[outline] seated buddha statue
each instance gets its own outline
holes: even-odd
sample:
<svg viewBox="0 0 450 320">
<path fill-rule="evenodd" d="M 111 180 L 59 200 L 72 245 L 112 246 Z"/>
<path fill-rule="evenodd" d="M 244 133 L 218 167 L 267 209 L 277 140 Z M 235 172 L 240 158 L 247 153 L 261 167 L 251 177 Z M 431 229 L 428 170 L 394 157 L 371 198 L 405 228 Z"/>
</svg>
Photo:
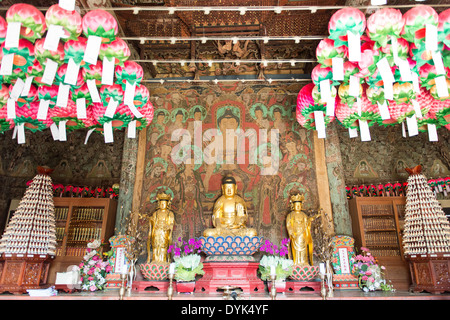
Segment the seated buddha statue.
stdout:
<svg viewBox="0 0 450 320">
<path fill-rule="evenodd" d="M 214 205 L 212 218 L 213 228 L 206 229 L 203 233 L 203 237 L 234 236 L 246 236 L 253 237 L 257 236 L 256 230 L 252 228 L 248 228 L 246 225 L 248 220 L 247 209 L 244 200 L 236 194 L 237 190 L 236 180 L 232 177 L 225 177 L 222 181 L 222 194 L 216 201 Z"/>
<path fill-rule="evenodd" d="M 320 216 L 320 213 L 311 217 L 307 216 L 302 210 L 302 206 L 305 196 L 298 194 L 291 196 L 290 200 L 291 208 L 291 212 L 287 215 L 286 222 L 286 226 L 290 240 L 290 243 L 294 265 L 313 265 L 312 259 L 313 247 L 311 232 L 311 224 L 313 220 Z"/>
</svg>

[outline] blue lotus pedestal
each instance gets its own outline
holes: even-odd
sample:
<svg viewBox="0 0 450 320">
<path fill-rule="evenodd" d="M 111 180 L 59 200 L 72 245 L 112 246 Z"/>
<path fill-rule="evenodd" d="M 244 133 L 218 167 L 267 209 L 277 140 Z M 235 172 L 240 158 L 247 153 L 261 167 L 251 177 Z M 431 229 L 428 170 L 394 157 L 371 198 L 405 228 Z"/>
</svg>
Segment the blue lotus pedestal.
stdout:
<svg viewBox="0 0 450 320">
<path fill-rule="evenodd" d="M 214 293 L 218 290 L 216 289 L 226 286 L 240 287 L 244 293 L 260 292 L 264 292 L 265 286 L 263 282 L 257 275 L 259 264 L 252 256 L 259 248 L 262 242 L 262 238 L 258 237 L 241 237 L 237 236 L 233 237 L 230 236 L 226 237 L 217 237 L 199 238 L 202 242 L 202 250 L 208 255 L 203 264 L 203 269 L 205 273 L 202 278 L 196 281 L 195 292 Z"/>
</svg>

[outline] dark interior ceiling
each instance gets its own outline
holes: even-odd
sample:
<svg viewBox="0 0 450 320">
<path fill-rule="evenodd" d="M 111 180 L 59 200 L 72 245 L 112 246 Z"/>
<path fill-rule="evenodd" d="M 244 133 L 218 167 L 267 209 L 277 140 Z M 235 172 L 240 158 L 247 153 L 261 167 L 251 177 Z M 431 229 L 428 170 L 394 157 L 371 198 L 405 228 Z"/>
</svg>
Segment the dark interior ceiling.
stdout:
<svg viewBox="0 0 450 320">
<path fill-rule="evenodd" d="M 337 9 L 320 9 L 321 6 L 370 6 L 370 0 L 218 0 L 88 0 L 76 0 L 77 5 L 84 10 L 91 10 L 97 7 L 129 8 L 158 7 L 248 7 L 257 6 L 272 7 L 305 6 L 320 7 L 316 12 L 294 10 L 290 11 L 286 10 L 276 13 L 272 11 L 247 11 L 243 16 L 237 11 L 211 11 L 208 15 L 201 11 L 175 11 L 172 15 L 167 11 L 149 11 L 117 10 L 113 11 L 121 27 L 121 36 L 126 38 L 149 37 L 155 38 L 221 37 L 226 38 L 260 36 L 276 37 L 315 36 L 328 37 L 328 22 L 331 16 Z M 146 78 L 159 78 L 180 77 L 190 79 L 196 79 L 216 77 L 248 77 L 252 78 L 283 77 L 308 77 L 316 62 L 280 63 L 270 63 L 265 66 L 260 63 L 235 63 L 239 59 L 260 61 L 265 60 L 315 59 L 315 48 L 320 40 L 302 40 L 298 44 L 291 40 L 271 40 L 266 42 L 259 40 L 241 40 L 236 43 L 223 40 L 210 40 L 205 42 L 188 40 L 175 42 L 156 40 L 148 41 L 128 40 L 129 45 L 133 48 L 135 58 L 146 69 Z M 448 7 L 448 0 L 431 0 L 419 2 L 412 0 L 387 0 L 390 6 L 409 6 L 399 9 L 404 13 L 412 6 L 418 4 L 433 5 L 438 13 Z M 45 8 L 57 3 L 57 0 L 23 0 L 22 2 Z M 2 0 L 2 6 L 7 7 L 18 1 Z M 230 62 L 208 64 L 208 60 L 230 60 Z M 368 17 L 375 9 L 361 9 Z M 205 60 L 205 63 L 189 63 L 193 60 Z M 184 65 L 173 61 L 187 61 Z M 161 61 L 156 64 L 150 61 Z"/>
</svg>

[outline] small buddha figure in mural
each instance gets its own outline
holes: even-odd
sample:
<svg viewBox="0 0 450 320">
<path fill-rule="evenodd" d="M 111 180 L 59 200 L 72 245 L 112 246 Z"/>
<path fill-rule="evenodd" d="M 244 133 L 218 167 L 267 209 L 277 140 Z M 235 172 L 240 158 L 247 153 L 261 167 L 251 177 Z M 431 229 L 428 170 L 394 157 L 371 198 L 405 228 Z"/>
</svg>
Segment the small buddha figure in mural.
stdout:
<svg viewBox="0 0 450 320">
<path fill-rule="evenodd" d="M 286 225 L 288 233 L 290 239 L 290 243 L 294 265 L 313 265 L 312 252 L 313 254 L 313 243 L 311 233 L 311 222 L 321 215 L 319 214 L 309 217 L 302 211 L 302 204 L 304 200 L 304 196 L 300 194 L 291 195 L 290 197 L 291 210 L 286 219 Z"/>
<path fill-rule="evenodd" d="M 248 228 L 246 225 L 248 220 L 247 209 L 244 200 L 236 194 L 237 190 L 236 180 L 232 177 L 225 177 L 222 181 L 222 195 L 216 201 L 213 208 L 212 220 L 214 228 L 204 230 L 203 235 L 204 237 L 213 236 L 211 237 L 224 236 L 246 236 L 253 237 L 257 236 L 256 230 L 252 228 Z"/>
<path fill-rule="evenodd" d="M 158 207 L 149 220 L 149 228 L 147 244 L 147 253 L 148 251 L 147 263 L 160 263 L 164 264 L 169 262 L 169 258 L 167 254 L 167 251 L 172 241 L 172 235 L 174 223 L 174 215 L 170 208 L 171 200 L 171 196 L 164 193 L 157 194 Z M 150 254 L 150 248 L 152 248 L 152 254 Z"/>
</svg>

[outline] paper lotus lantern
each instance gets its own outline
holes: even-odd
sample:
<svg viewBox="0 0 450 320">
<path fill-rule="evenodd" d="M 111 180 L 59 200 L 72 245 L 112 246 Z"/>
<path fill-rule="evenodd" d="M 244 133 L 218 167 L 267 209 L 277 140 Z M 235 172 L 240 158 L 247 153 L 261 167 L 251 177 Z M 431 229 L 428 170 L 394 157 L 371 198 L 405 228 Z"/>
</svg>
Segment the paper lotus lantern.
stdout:
<svg viewBox="0 0 450 320">
<path fill-rule="evenodd" d="M 55 76 L 55 79 L 54 84 L 65 84 L 64 80 L 66 75 L 67 71 L 68 64 L 64 64 L 59 67 Z M 71 87 L 74 88 L 78 88 L 80 87 L 85 83 L 84 80 L 83 76 L 81 72 L 78 72 L 77 80 L 76 85 L 72 85 Z"/>
<path fill-rule="evenodd" d="M 324 67 L 332 67 L 332 58 L 339 57 L 344 59 L 347 55 L 347 49 L 345 46 L 335 47 L 334 40 L 329 38 L 324 38 L 326 39 L 321 40 L 318 45 L 316 49 L 316 56 L 319 63 Z"/>
<path fill-rule="evenodd" d="M 82 19 L 80 14 L 75 10 L 71 11 L 63 9 L 57 4 L 50 6 L 45 15 L 47 26 L 54 25 L 62 26 L 64 31 L 64 36 L 61 38 L 66 41 L 71 39 L 76 40 L 82 31 Z"/>
<path fill-rule="evenodd" d="M 16 105 L 16 118 L 13 120 L 16 126 L 23 123 L 25 128 L 33 132 L 41 131 L 49 127 L 53 122 L 50 117 L 48 112 L 46 120 L 38 120 L 37 118 L 39 107 L 39 103 L 40 102 L 36 101 L 19 108 Z"/>
<path fill-rule="evenodd" d="M 433 98 L 437 100 L 446 100 L 450 99 L 450 81 L 447 77 L 445 80 L 445 81 L 447 89 L 447 96 L 443 97 L 440 97 L 438 94 L 437 90 L 437 86 L 435 83 L 430 89 L 430 93 Z"/>
<path fill-rule="evenodd" d="M 7 24 L 6 20 L 2 17 L 0 15 L 0 44 L 3 43 L 6 37 L 7 28 Z"/>
<path fill-rule="evenodd" d="M 312 93 L 313 101 L 314 99 L 314 104 L 318 105 L 320 104 L 324 105 L 328 102 L 324 100 L 323 101 L 321 94 L 319 90 L 319 86 L 314 86 Z M 335 87 L 333 85 L 331 88 L 331 96 L 335 99 L 337 95 L 337 91 Z"/>
<path fill-rule="evenodd" d="M 410 43 L 404 39 L 402 38 L 397 38 L 397 53 L 398 57 L 404 60 L 410 59 L 411 58 L 410 53 Z M 385 47 L 381 48 L 380 49 L 380 50 L 382 54 L 380 54 L 380 58 L 386 57 L 388 61 L 390 66 L 394 66 L 395 65 L 394 56 L 394 46 L 390 43 L 388 43 Z"/>
<path fill-rule="evenodd" d="M 61 42 L 58 45 L 57 51 L 53 51 L 46 49 L 44 49 L 44 45 L 45 39 L 41 39 L 36 41 L 35 46 L 35 51 L 36 59 L 42 64 L 40 65 L 45 65 L 47 61 L 47 59 L 54 61 L 60 65 L 64 63 L 64 57 L 65 53 L 64 50 L 64 46 Z"/>
<path fill-rule="evenodd" d="M 20 37 L 27 40 L 33 42 L 37 39 L 41 38 L 45 32 L 47 28 L 45 18 L 42 12 L 35 7 L 31 5 L 22 3 L 12 5 L 7 11 L 6 14 L 6 20 L 8 23 L 15 22 L 20 22 L 21 24 Z"/>
<path fill-rule="evenodd" d="M 0 108 L 1 110 L 3 106 L 7 104 L 7 100 L 9 99 L 9 92 L 10 92 L 7 86 L 3 84 L 1 84 L 0 91 Z"/>
<path fill-rule="evenodd" d="M 382 8 L 371 15 L 367 20 L 367 33 L 371 40 L 375 41 L 379 47 L 385 47 L 388 43 L 391 37 L 399 38 L 404 25 L 404 20 L 400 11 L 396 9 L 390 8 Z"/>
<path fill-rule="evenodd" d="M 30 85 L 30 88 L 28 94 L 25 96 L 20 95 L 16 101 L 18 106 L 21 107 L 26 104 L 28 104 L 32 102 L 37 100 L 37 90 L 35 86 L 34 85 Z M 10 85 L 9 90 L 11 92 L 13 88 L 13 85 Z"/>
<path fill-rule="evenodd" d="M 117 38 L 110 43 L 102 43 L 100 47 L 99 55 L 99 59 L 103 61 L 106 56 L 109 60 L 114 59 L 114 63 L 117 65 L 122 65 L 130 57 L 131 53 L 127 43 L 121 38 Z"/>
<path fill-rule="evenodd" d="M 109 103 L 110 99 L 114 99 L 116 101 L 120 104 L 123 100 L 124 94 L 124 92 L 121 86 L 117 84 L 113 84 L 115 85 L 106 85 L 102 86 L 99 93 L 102 100 L 104 106 L 106 107 Z"/>
<path fill-rule="evenodd" d="M 431 24 L 437 27 L 439 18 L 437 13 L 432 7 L 425 5 L 420 5 L 412 8 L 406 12 L 403 16 L 405 23 L 401 36 L 408 41 L 417 45 L 418 45 L 425 40 L 425 29 L 427 24 Z"/>
<path fill-rule="evenodd" d="M 116 36 L 118 32 L 118 24 L 113 15 L 106 11 L 100 9 L 96 9 L 88 12 L 83 16 L 82 23 L 82 28 L 83 32 L 86 37 L 93 36 L 97 36 L 102 38 L 102 43 L 109 43 L 115 40 Z"/>
<path fill-rule="evenodd" d="M 338 93 L 339 97 L 341 101 L 341 103 L 346 104 L 348 104 L 351 108 L 357 99 L 357 97 L 350 95 L 350 84 L 348 83 L 343 83 L 339 86 Z M 358 97 L 361 97 L 363 92 L 363 88 L 360 82 L 359 84 L 359 90 Z"/>
<path fill-rule="evenodd" d="M 450 47 L 450 9 L 447 9 L 439 14 L 438 29 L 438 39 L 439 41 L 444 43 L 446 46 Z"/>
<path fill-rule="evenodd" d="M 139 110 L 143 116 L 140 118 L 134 118 L 135 121 L 136 119 L 136 130 L 140 130 L 146 127 L 152 122 L 154 115 L 154 109 L 152 104 L 149 100 L 143 107 L 139 109 Z"/>
<path fill-rule="evenodd" d="M 419 77 L 421 86 L 424 87 L 429 90 L 434 86 L 435 86 L 435 78 L 441 76 L 437 71 L 434 65 L 426 64 L 425 64 L 419 68 Z"/>
<path fill-rule="evenodd" d="M 81 129 L 85 127 L 84 122 L 80 119 L 78 119 L 77 112 L 77 106 L 73 101 L 69 100 L 66 107 L 60 107 L 56 106 L 49 111 L 50 116 L 54 123 L 58 125 L 62 121 L 66 121 L 66 131 L 71 132 L 77 129 Z"/>
<path fill-rule="evenodd" d="M 439 101 L 434 99 L 430 94 L 428 90 L 421 88 L 420 94 L 417 95 L 416 100 L 421 106 L 425 106 L 424 109 L 421 109 L 423 117 L 417 119 L 418 126 L 418 130 L 422 132 L 428 131 L 427 124 L 434 124 L 438 129 L 441 125 L 436 117 L 437 112 L 441 111 L 443 106 Z"/>
<path fill-rule="evenodd" d="M 438 110 L 436 113 L 436 117 L 440 124 L 444 126 L 447 126 L 450 122 L 450 99 L 441 101 L 436 100 Z"/>
<path fill-rule="evenodd" d="M 27 75 L 29 76 L 33 76 L 33 83 L 39 86 L 47 84 L 42 83 L 42 78 L 44 71 L 40 62 L 36 59 L 33 64 L 34 65 L 29 66 L 27 70 Z"/>
<path fill-rule="evenodd" d="M 138 108 L 147 105 L 147 104 L 149 100 L 150 94 L 146 86 L 142 84 L 138 86 L 136 86 L 135 91 L 135 97 L 134 95 L 133 104 Z"/>
<path fill-rule="evenodd" d="M 28 67 L 34 63 L 35 59 L 35 49 L 33 45 L 30 41 L 23 39 L 19 39 L 19 43 L 17 48 L 6 48 L 4 42 L 1 46 L 2 53 L 2 57 L 8 54 L 14 54 L 13 66 L 13 70 L 18 69 L 21 71 L 26 72 Z M 14 75 L 11 76 L 14 78 Z"/>
<path fill-rule="evenodd" d="M 72 101 L 76 102 L 77 99 L 82 99 L 82 98 L 86 99 L 86 104 L 87 106 L 91 104 L 92 103 L 92 99 L 90 93 L 90 92 L 86 83 L 83 84 L 83 85 L 78 88 L 73 88 L 75 89 L 71 90 L 71 94 L 70 96 L 72 100 Z"/>
<path fill-rule="evenodd" d="M 112 118 L 105 115 L 107 109 L 104 105 L 96 102 L 93 106 L 93 115 L 95 120 L 102 126 L 106 123 L 112 121 L 112 127 L 116 129 L 122 129 L 128 126 L 129 122 L 132 121 L 132 114 L 128 106 L 121 104 L 118 105 L 114 114 Z"/>
<path fill-rule="evenodd" d="M 38 89 L 38 96 L 39 100 L 49 100 L 50 102 L 50 107 L 52 107 L 56 104 L 59 88 L 59 86 L 55 85 L 51 85 L 53 86 L 40 86 Z"/>
<path fill-rule="evenodd" d="M 87 39 L 83 37 L 79 37 L 76 39 L 68 40 L 64 45 L 64 61 L 65 63 L 69 63 L 70 58 L 71 59 L 77 64 L 83 67 L 84 66 L 86 65 L 85 61 L 83 60 L 85 51 L 86 49 Z"/>
<path fill-rule="evenodd" d="M 360 107 L 355 103 L 351 106 L 341 101 L 337 102 L 335 111 L 336 117 L 342 125 L 346 128 L 359 128 L 359 120 L 367 121 L 368 125 L 370 126 L 374 125 L 378 121 L 380 117 L 379 113 L 378 106 L 371 103 L 368 99 L 365 94 L 362 94 L 360 101 Z"/>
<path fill-rule="evenodd" d="M 102 61 L 98 60 L 96 64 L 95 65 L 91 64 L 86 67 L 81 69 L 81 72 L 86 83 L 89 80 L 95 80 L 97 87 L 101 86 L 102 74 L 103 66 Z"/>
<path fill-rule="evenodd" d="M 348 7 L 339 10 L 333 14 L 330 20 L 328 25 L 329 37 L 335 41 L 336 47 L 347 45 L 348 38 L 347 37 L 347 32 L 350 31 L 360 36 L 364 33 L 366 26 L 366 21 L 364 13 L 357 9 L 352 7 Z"/>
<path fill-rule="evenodd" d="M 375 86 L 371 87 L 369 85 L 366 89 L 365 94 L 366 92 L 366 96 L 371 103 L 377 105 L 377 102 L 382 103 L 385 101 L 384 93 L 384 89 L 383 86 Z"/>
<path fill-rule="evenodd" d="M 127 82 L 132 85 L 134 84 L 139 85 L 144 76 L 144 72 L 142 66 L 135 62 L 128 60 L 124 62 L 123 66 L 117 66 L 115 71 L 116 79 L 116 83 L 121 85 L 124 90 L 125 90 Z"/>
<path fill-rule="evenodd" d="M 395 82 L 393 85 L 393 100 L 397 103 L 408 103 L 413 99 L 415 98 L 414 86 L 413 86 L 412 82 Z"/>
<path fill-rule="evenodd" d="M 321 111 L 325 113 L 324 116 L 325 125 L 327 125 L 335 119 L 335 116 L 326 116 L 326 106 L 322 104 L 315 104 L 313 96 L 314 85 L 315 84 L 311 83 L 304 86 L 300 91 L 297 100 L 297 119 L 298 123 L 307 129 L 315 129 L 315 122 L 314 111 Z M 299 112 L 301 115 L 299 118 Z"/>
<path fill-rule="evenodd" d="M 7 119 L 7 109 L 5 108 L 0 108 L 0 133 L 2 133 L 11 129 L 14 127 L 14 121 L 11 119 Z"/>
</svg>

